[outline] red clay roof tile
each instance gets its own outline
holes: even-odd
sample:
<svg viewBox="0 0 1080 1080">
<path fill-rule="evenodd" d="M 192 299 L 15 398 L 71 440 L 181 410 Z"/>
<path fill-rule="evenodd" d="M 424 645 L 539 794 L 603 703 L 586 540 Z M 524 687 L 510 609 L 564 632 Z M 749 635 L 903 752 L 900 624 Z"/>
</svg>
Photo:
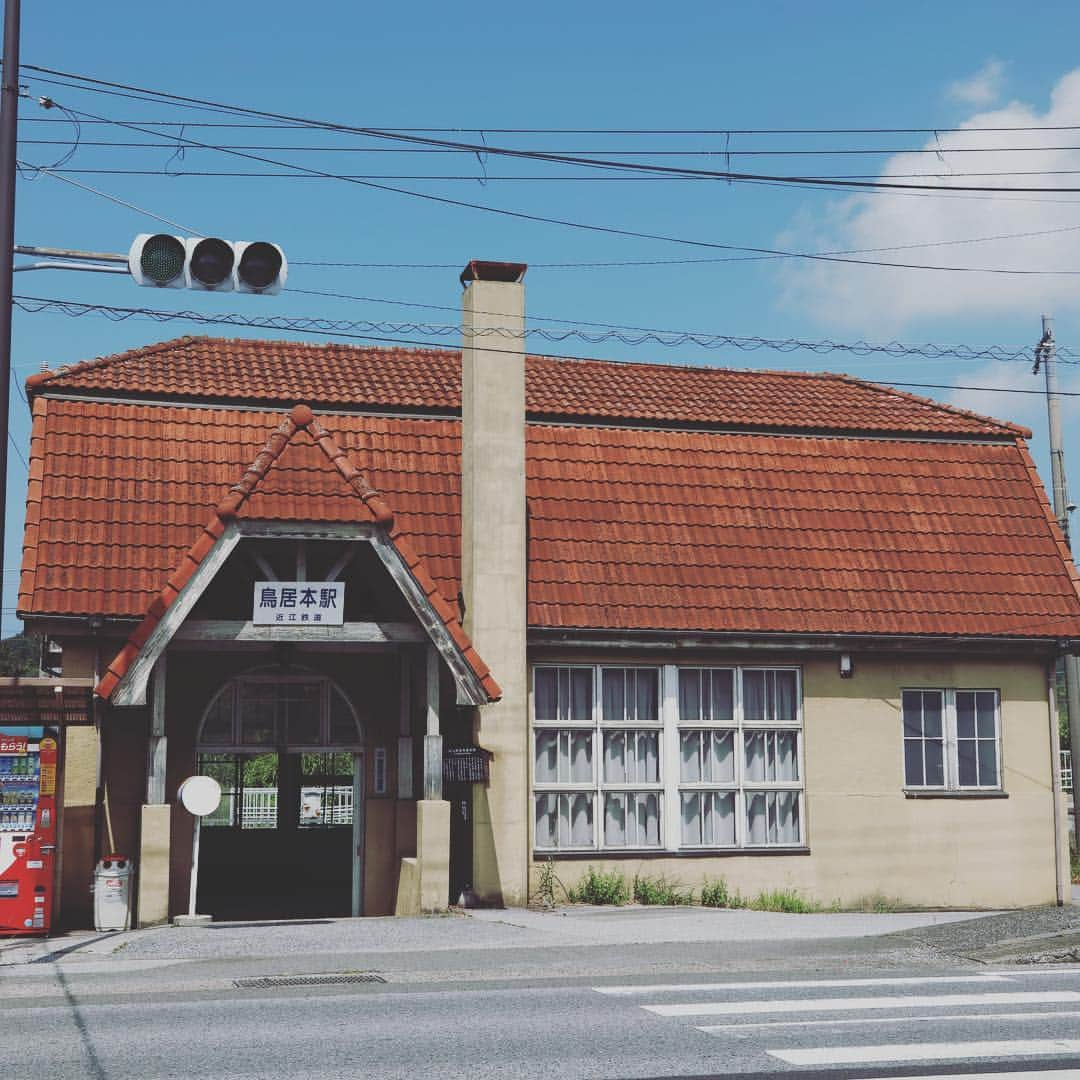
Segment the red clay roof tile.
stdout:
<svg viewBox="0 0 1080 1080">
<path fill-rule="evenodd" d="M 817 431 L 821 430 L 1030 436 L 1027 430 L 908 393 L 836 374 L 743 370 L 529 356 L 527 360 L 527 408 L 531 416 L 646 420 L 662 423 Z M 52 390 L 107 391 L 112 395 L 289 404 L 300 394 L 314 405 L 401 411 L 407 409 L 453 412 L 460 409 L 460 352 L 448 350 L 384 348 L 290 342 L 186 337 L 34 375 L 26 384 L 31 396 Z"/>
<path fill-rule="evenodd" d="M 328 461 L 342 476 L 346 470 L 352 475 L 353 498 L 347 495 L 339 478 L 332 493 L 347 500 L 350 508 L 344 520 L 356 521 L 356 494 L 367 509 L 371 520 L 385 527 L 393 523 L 393 514 L 383 499 L 352 464 L 329 432 L 318 423 L 311 408 L 299 404 L 271 433 L 253 461 L 217 505 L 207 525 L 182 555 L 160 592 L 148 604 L 142 601 L 141 620 L 109 667 L 96 692 L 108 699 L 166 612 L 224 532 L 223 521 L 237 516 L 243 508 L 245 516 L 264 517 L 263 493 L 271 475 L 293 471 L 325 473 Z M 491 701 L 501 697 L 500 688 L 471 645 L 453 609 L 448 605 L 403 532 L 390 542 L 406 551 L 402 556 Z M 300 492 L 311 495 L 309 482 L 300 491 L 288 488 L 288 498 L 300 520 L 327 520 L 321 508 L 313 507 L 309 497 L 305 505 Z M 84 566 L 76 566 L 72 584 L 84 586 L 82 591 L 71 595 L 75 613 L 86 606 L 94 590 L 94 577 L 86 578 Z M 296 446 L 296 456 L 306 458 L 298 471 L 292 459 L 287 466 L 281 463 L 285 449 Z M 110 572 L 98 569 L 96 586 L 108 588 Z M 146 552 L 145 532 L 135 528 L 132 537 Z M 62 584 L 63 572 L 50 575 L 52 588 Z M 180 527 L 171 538 L 173 544 L 190 531 Z M 144 511 L 153 516 L 154 502 L 144 502 Z M 134 574 L 123 572 L 123 583 L 130 586 Z M 158 576 L 152 573 L 144 576 L 148 584 Z M 307 442 L 293 439 L 302 431 Z M 138 606 L 138 593 L 128 594 Z M 170 555 L 162 554 L 158 562 L 168 561 Z M 196 450 L 196 440 L 189 441 L 190 448 Z M 154 445 L 147 439 L 143 447 Z"/>
<path fill-rule="evenodd" d="M 1017 428 L 836 376 L 787 375 L 530 359 L 529 406 L 534 414 L 667 416 L 679 422 L 754 428 L 738 432 L 530 422 L 527 433 L 529 623 L 538 628 L 716 632 L 913 634 L 1080 638 L 1080 585 Z M 329 521 L 355 521 L 358 499 L 379 519 L 423 588 L 451 598 L 459 592 L 460 424 L 456 416 L 359 415 L 360 406 L 457 409 L 458 354 L 185 339 L 88 364 L 38 381 L 31 451 L 44 479 L 31 489 L 20 610 L 25 614 L 141 616 L 177 567 L 195 534 L 194 558 L 224 527 L 213 506 L 257 517 Z M 267 408 L 235 408 L 236 399 L 278 395 L 290 406 L 311 385 L 314 400 L 352 401 L 357 411 L 334 416 L 336 457 L 316 419 L 280 461 L 281 431 L 251 460 L 282 414 Z M 41 397 L 52 390 L 222 397 L 235 404 L 176 405 Z M 791 435 L 770 427 L 819 433 Z"/>
</svg>

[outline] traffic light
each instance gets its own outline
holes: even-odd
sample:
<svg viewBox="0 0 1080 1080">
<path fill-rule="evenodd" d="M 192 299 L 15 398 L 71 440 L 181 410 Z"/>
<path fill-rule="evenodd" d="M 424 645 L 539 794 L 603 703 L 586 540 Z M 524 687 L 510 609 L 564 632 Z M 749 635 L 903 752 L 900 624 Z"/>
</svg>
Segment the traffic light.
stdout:
<svg viewBox="0 0 1080 1080">
<path fill-rule="evenodd" d="M 136 284 L 150 287 L 274 294 L 281 292 L 287 277 L 287 263 L 281 248 L 270 242 L 229 241 L 214 237 L 197 237 L 183 238 L 168 234 L 139 234 L 129 250 L 129 270 Z"/>
</svg>

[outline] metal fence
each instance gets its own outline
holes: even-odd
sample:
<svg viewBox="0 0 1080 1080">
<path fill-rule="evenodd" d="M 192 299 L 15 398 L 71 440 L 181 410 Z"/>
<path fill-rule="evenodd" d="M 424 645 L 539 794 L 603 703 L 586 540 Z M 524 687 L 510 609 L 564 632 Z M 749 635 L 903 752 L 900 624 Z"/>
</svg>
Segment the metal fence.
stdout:
<svg viewBox="0 0 1080 1080">
<path fill-rule="evenodd" d="M 1070 750 L 1060 750 L 1061 762 L 1060 766 L 1061 776 L 1062 790 L 1068 792 L 1073 791 L 1073 774 Z"/>
<path fill-rule="evenodd" d="M 224 791 L 218 809 L 204 820 L 206 826 L 223 826 L 238 825 L 244 829 L 276 828 L 278 823 L 278 789 L 274 787 L 243 788 L 240 821 L 236 815 L 237 792 Z M 300 824 L 306 826 L 351 824 L 353 819 L 353 790 L 351 786 L 305 787 L 301 789 L 301 803 Z"/>
</svg>

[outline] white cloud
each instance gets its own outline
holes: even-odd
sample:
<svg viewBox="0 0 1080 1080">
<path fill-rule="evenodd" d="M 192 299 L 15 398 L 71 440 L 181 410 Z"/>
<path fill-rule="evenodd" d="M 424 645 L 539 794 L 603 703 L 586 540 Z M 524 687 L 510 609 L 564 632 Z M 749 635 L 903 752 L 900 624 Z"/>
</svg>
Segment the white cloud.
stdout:
<svg viewBox="0 0 1080 1080">
<path fill-rule="evenodd" d="M 940 245 L 862 255 L 868 259 L 938 265 L 1032 269 L 1080 269 L 1080 196 L 1068 194 L 938 195 L 864 193 L 830 203 L 812 202 L 779 239 L 779 246 L 807 251 L 869 249 L 928 243 Z M 781 271 L 784 304 L 826 325 L 880 339 L 896 335 L 919 319 L 1038 314 L 1041 310 L 1064 314 L 1080 310 L 1080 279 L 1074 276 L 1030 276 L 872 268 L 791 260 Z M 900 183 L 1026 187 L 1074 186 L 1080 171 L 1080 150 L 1054 151 L 1045 147 L 1075 143 L 1061 132 L 978 132 L 968 128 L 1073 125 L 1080 114 L 1080 67 L 1059 79 L 1044 112 L 1020 101 L 972 115 L 957 131 L 926 140 L 920 153 L 898 153 L 887 160 L 880 177 Z M 1077 169 L 1073 176 L 976 176 L 971 173 L 1044 172 Z M 1000 235 L 1014 238 L 977 243 L 955 242 Z M 991 152 L 957 153 L 963 148 L 992 147 Z M 932 174 L 920 180 L 905 174 Z"/>
<path fill-rule="evenodd" d="M 1005 63 L 995 58 L 990 58 L 974 75 L 966 79 L 955 81 L 948 86 L 946 92 L 948 97 L 962 104 L 978 108 L 987 108 L 999 99 L 1005 72 Z"/>
</svg>

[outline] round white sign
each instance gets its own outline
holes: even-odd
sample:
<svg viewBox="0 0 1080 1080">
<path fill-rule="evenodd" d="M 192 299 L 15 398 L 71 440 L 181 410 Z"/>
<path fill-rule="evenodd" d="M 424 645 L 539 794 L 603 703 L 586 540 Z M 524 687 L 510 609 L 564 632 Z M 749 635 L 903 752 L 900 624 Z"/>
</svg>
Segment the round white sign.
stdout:
<svg viewBox="0 0 1080 1080">
<path fill-rule="evenodd" d="M 178 796 L 183 806 L 192 814 L 199 817 L 205 816 L 216 810 L 221 800 L 221 789 L 216 780 L 208 776 L 198 775 L 187 778 L 180 786 Z"/>
</svg>

